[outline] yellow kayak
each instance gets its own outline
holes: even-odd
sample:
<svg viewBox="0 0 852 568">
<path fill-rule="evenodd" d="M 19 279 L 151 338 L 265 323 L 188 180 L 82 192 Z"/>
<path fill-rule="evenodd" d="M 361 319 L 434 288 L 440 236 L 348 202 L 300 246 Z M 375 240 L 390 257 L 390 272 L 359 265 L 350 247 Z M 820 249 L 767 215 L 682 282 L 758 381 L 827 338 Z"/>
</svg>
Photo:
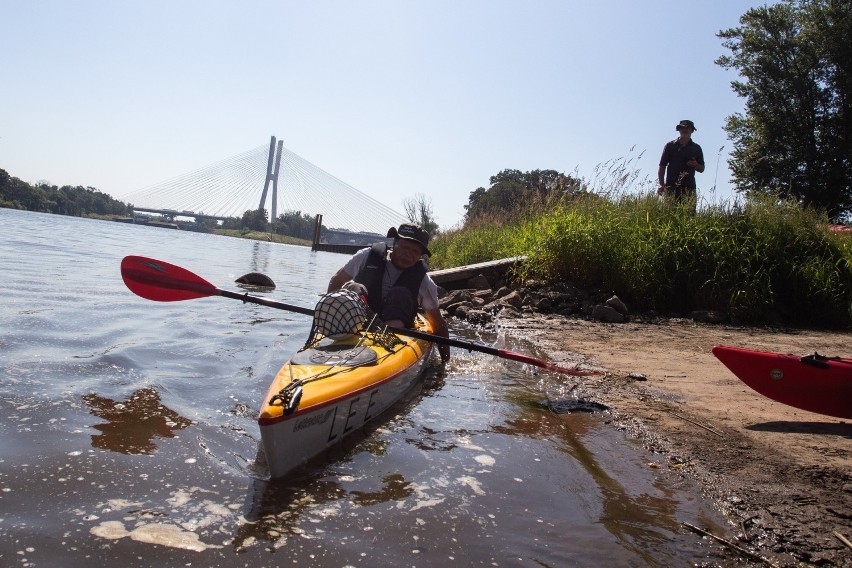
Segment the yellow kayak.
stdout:
<svg viewBox="0 0 852 568">
<path fill-rule="evenodd" d="M 314 316 L 313 324 L 307 345 L 285 363 L 275 377 L 262 403 L 258 420 L 264 449 L 272 477 L 281 477 L 375 418 L 396 402 L 419 382 L 436 340 L 425 318 L 418 316 L 414 330 L 397 330 L 407 335 L 397 335 L 391 327 L 380 331 L 363 331 L 371 325 L 381 326 L 367 309 L 365 300 L 351 290 L 342 289 L 322 296 L 315 309 L 286 304 L 263 298 L 221 290 L 199 276 L 181 267 L 155 259 L 131 255 L 124 258 L 121 265 L 122 278 L 129 289 L 141 297 L 156 301 L 170 302 L 213 296 L 219 296 Z M 455 340 L 452 344 L 469 345 Z"/>
<path fill-rule="evenodd" d="M 311 348 L 300 351 L 284 364 L 273 380 L 263 401 L 258 419 L 262 442 L 272 478 L 281 477 L 374 419 L 400 399 L 420 381 L 433 345 L 428 341 L 385 332 L 363 331 L 334 339 L 328 338 Z M 415 329 L 431 333 L 425 320 L 419 317 Z"/>
</svg>

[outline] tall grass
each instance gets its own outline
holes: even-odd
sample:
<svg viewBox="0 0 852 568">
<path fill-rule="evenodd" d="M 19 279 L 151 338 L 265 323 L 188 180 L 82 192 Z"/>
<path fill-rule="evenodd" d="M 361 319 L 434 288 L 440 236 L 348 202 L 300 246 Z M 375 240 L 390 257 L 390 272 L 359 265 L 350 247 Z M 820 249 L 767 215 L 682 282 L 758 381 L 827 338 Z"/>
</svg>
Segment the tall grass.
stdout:
<svg viewBox="0 0 852 568">
<path fill-rule="evenodd" d="M 792 324 L 837 328 L 850 325 L 849 301 L 852 291 L 852 237 L 829 233 L 827 217 L 786 202 L 780 203 L 767 199 L 751 199 L 742 204 L 706 206 L 696 213 L 692 207 L 672 204 L 647 191 L 634 194 L 587 195 L 541 205 L 506 218 L 482 219 L 439 237 L 433 248 L 437 265 L 452 266 L 524 254 L 528 258 L 516 276 L 520 280 L 532 278 L 553 282 L 570 281 L 581 286 L 612 289 L 635 310 L 685 313 L 700 309 L 724 310 L 738 323 L 762 323 L 776 314 Z"/>
<path fill-rule="evenodd" d="M 496 214 L 484 215 L 468 221 L 462 226 L 442 232 L 430 245 L 431 252 L 430 265 L 436 269 L 467 265 L 525 254 L 522 241 L 518 239 L 517 232 L 540 217 L 546 209 L 547 204 L 542 202 L 520 204 L 516 209 Z"/>
</svg>

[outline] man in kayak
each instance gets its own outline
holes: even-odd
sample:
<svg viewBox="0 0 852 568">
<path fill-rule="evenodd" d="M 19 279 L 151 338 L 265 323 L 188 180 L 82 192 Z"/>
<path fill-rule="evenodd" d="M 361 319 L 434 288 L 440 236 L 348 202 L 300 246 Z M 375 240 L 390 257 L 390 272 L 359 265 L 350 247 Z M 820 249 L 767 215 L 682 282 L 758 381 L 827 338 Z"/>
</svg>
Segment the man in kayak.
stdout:
<svg viewBox="0 0 852 568">
<path fill-rule="evenodd" d="M 438 305 L 437 286 L 428 274 L 426 264 L 422 257 L 432 255 L 427 246 L 431 235 L 417 224 L 405 223 L 397 227 L 392 227 L 386 236 L 394 239 L 392 249 L 382 242 L 356 252 L 349 260 L 329 281 L 328 292 L 332 292 L 354 281 L 364 291 L 370 308 L 392 327 L 407 328 L 413 327 L 418 305 L 423 308 L 426 318 L 435 334 L 448 337 L 448 327 Z M 448 362 L 450 354 L 449 345 L 439 345 L 438 349 L 443 362 Z"/>
<path fill-rule="evenodd" d="M 701 147 L 690 138 L 697 129 L 691 120 L 681 120 L 676 127 L 679 137 L 665 145 L 661 158 L 658 171 L 659 188 L 658 193 L 674 199 L 679 202 L 690 200 L 695 204 L 696 198 L 696 188 L 695 171 L 702 173 L 705 169 L 703 154 Z"/>
</svg>

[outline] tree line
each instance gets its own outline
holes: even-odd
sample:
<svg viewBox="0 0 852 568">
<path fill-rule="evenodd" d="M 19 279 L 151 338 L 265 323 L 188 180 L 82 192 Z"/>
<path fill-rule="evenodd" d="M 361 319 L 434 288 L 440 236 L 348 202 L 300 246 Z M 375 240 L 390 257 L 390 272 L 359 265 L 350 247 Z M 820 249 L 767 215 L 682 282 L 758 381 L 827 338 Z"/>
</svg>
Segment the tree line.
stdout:
<svg viewBox="0 0 852 568">
<path fill-rule="evenodd" d="M 67 185 L 60 187 L 46 183 L 30 184 L 0 169 L 0 207 L 73 216 L 82 216 L 93 215 L 126 217 L 134 214 L 134 206 L 116 199 L 92 187 L 74 186 Z M 184 226 L 201 232 L 210 232 L 218 228 L 243 230 L 270 231 L 279 234 L 312 241 L 314 228 L 314 217 L 299 211 L 289 211 L 281 214 L 270 226 L 266 209 L 246 211 L 243 216 L 226 219 L 220 227 L 214 220 L 204 220 Z"/>
<path fill-rule="evenodd" d="M 89 214 L 106 215 L 130 215 L 133 207 L 91 187 L 73 186 L 68 185 L 60 187 L 44 183 L 33 185 L 11 176 L 4 170 L 0 168 L 0 207 L 75 216 L 81 216 Z"/>
</svg>

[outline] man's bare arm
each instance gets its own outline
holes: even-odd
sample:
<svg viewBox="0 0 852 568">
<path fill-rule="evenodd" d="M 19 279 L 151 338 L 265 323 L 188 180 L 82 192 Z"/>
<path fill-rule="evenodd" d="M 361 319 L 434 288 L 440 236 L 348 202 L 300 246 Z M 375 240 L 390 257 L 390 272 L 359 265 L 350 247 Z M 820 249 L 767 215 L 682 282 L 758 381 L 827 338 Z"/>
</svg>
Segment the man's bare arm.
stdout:
<svg viewBox="0 0 852 568">
<path fill-rule="evenodd" d="M 352 276 L 347 273 L 342 267 L 330 280 L 328 286 L 327 293 L 329 293 L 339 289 L 348 281 L 352 280 Z"/>
</svg>

